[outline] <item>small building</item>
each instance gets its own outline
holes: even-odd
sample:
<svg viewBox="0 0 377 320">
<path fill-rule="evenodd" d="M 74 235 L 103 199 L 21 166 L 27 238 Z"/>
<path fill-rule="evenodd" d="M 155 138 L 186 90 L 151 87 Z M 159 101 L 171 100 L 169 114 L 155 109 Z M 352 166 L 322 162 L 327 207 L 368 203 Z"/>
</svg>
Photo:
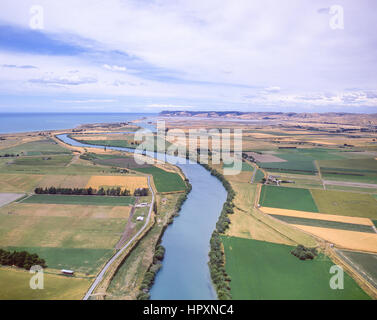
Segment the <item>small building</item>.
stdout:
<svg viewBox="0 0 377 320">
<path fill-rule="evenodd" d="M 74 271 L 73 270 L 69 270 L 63 269 L 61 271 L 62 274 L 69 275 L 73 276 L 74 275 Z"/>
<path fill-rule="evenodd" d="M 144 217 L 139 216 L 139 218 L 138 216 L 136 220 L 139 221 L 143 221 L 144 219 Z"/>
<path fill-rule="evenodd" d="M 140 207 L 146 207 L 150 204 L 146 203 L 141 203 L 136 205 L 134 206 L 139 208 Z"/>
</svg>

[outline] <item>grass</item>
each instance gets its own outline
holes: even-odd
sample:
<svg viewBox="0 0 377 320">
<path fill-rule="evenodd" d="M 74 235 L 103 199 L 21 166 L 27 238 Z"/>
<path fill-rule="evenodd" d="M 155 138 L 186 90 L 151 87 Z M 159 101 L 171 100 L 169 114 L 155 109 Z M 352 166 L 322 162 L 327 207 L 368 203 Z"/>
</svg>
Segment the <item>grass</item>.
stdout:
<svg viewBox="0 0 377 320">
<path fill-rule="evenodd" d="M 158 192 L 166 192 L 183 191 L 186 189 L 186 185 L 180 175 L 176 173 L 166 171 L 162 169 L 155 167 L 148 168 L 138 168 L 134 170 L 141 172 L 145 174 L 151 174 L 153 177 L 154 183 Z"/>
<path fill-rule="evenodd" d="M 226 270 L 231 278 L 230 286 L 233 299 L 271 299 L 275 300 L 284 299 L 305 299 L 314 300 L 318 299 L 331 300 L 343 300 L 370 299 L 349 275 L 344 272 L 344 290 L 332 290 L 328 284 L 332 275 L 328 272 L 333 264 L 330 259 L 321 254 L 314 261 L 302 261 L 290 254 L 290 252 L 294 247 L 280 244 L 276 244 L 260 241 L 231 237 L 223 237 L 223 241 L 226 259 Z"/>
<path fill-rule="evenodd" d="M 94 275 L 105 262 L 109 260 L 114 252 L 112 249 L 97 249 L 75 248 L 47 247 L 7 247 L 6 250 L 17 251 L 25 251 L 38 254 L 39 257 L 45 259 L 48 268 L 61 270 L 62 269 L 74 270 L 76 272 Z"/>
<path fill-rule="evenodd" d="M 66 195 L 34 195 L 22 201 L 24 203 L 30 203 L 53 204 L 66 204 L 83 205 L 106 206 L 128 206 L 134 204 L 135 198 L 131 196 L 127 197 L 121 196 L 122 197 L 99 196 L 88 196 Z"/>
<path fill-rule="evenodd" d="M 68 164 L 72 159 L 72 155 L 60 155 L 58 156 L 31 157 L 19 157 L 14 160 L 12 164 L 19 166 L 39 166 L 37 167 L 44 166 L 64 166 Z"/>
<path fill-rule="evenodd" d="M 65 149 L 54 141 L 50 139 L 45 139 L 21 144 L 16 146 L 1 150 L 0 155 L 7 154 L 5 153 L 12 154 L 35 155 L 59 154 L 63 154 L 66 153 L 70 154 L 71 153 L 69 149 Z"/>
<path fill-rule="evenodd" d="M 368 183 L 377 183 L 377 160 L 373 159 L 353 159 L 337 160 L 319 161 L 320 169 L 323 177 L 329 180 L 337 180 L 357 182 Z"/>
<path fill-rule="evenodd" d="M 258 169 L 257 170 L 257 171 L 254 178 L 254 183 L 260 183 L 264 177 L 264 175 L 263 171 L 262 171 Z"/>
<path fill-rule="evenodd" d="M 19 174 L 0 174 L 0 192 L 31 192 L 38 184 L 42 180 L 44 176 L 43 175 L 23 174 L 17 173 Z"/>
<path fill-rule="evenodd" d="M 248 171 L 252 172 L 254 171 L 254 167 L 248 163 L 246 162 L 242 162 L 242 167 L 241 171 Z M 227 164 L 223 163 L 223 168 L 229 168 L 229 169 L 233 168 L 234 164 L 233 163 L 229 164 Z"/>
<path fill-rule="evenodd" d="M 83 279 L 72 278 L 44 273 L 44 290 L 35 290 L 31 289 L 29 283 L 32 275 L 27 271 L 17 270 L 9 268 L 0 268 L 0 282 L 2 285 L 0 288 L 0 300 L 81 300 L 90 284 L 89 280 Z"/>
<path fill-rule="evenodd" d="M 314 219 L 298 217 L 279 215 L 269 214 L 273 217 L 290 224 L 303 225 L 317 227 L 335 229 L 353 231 L 371 233 L 375 233 L 371 226 L 349 223 L 333 221 L 318 219 Z"/>
<path fill-rule="evenodd" d="M 320 212 L 339 215 L 348 216 L 361 217 L 372 218 L 377 219 L 377 202 L 372 195 L 368 194 L 363 194 L 359 193 L 349 192 L 336 191 L 313 189 L 311 193 L 318 208 Z"/>
<path fill-rule="evenodd" d="M 263 185 L 261 190 L 260 203 L 261 206 L 303 211 L 318 212 L 318 209 L 311 195 L 310 190 L 306 189 L 296 188 L 291 188 L 279 187 L 275 186 Z"/>
<path fill-rule="evenodd" d="M 124 230 L 126 223 L 126 219 L 116 218 L 97 218 L 58 216 L 30 216 L 2 213 L 0 216 L 0 247 L 12 246 L 19 247 L 57 247 L 66 248 L 113 249 Z"/>
</svg>

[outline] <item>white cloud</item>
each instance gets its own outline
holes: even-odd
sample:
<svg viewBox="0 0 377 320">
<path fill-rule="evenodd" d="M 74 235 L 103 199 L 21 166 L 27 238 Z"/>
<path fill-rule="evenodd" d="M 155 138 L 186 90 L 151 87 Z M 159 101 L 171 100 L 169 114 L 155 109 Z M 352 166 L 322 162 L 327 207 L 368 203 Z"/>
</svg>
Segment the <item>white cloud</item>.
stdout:
<svg viewBox="0 0 377 320">
<path fill-rule="evenodd" d="M 4 92 L 51 92 L 64 90 L 73 94 L 97 94 L 134 96 L 141 97 L 183 98 L 206 102 L 220 101 L 224 103 L 257 103 L 274 105 L 278 108 L 280 104 L 349 104 L 372 105 L 375 101 L 371 94 L 354 96 L 344 93 L 344 88 L 359 87 L 368 92 L 377 86 L 377 61 L 373 45 L 376 41 L 374 13 L 375 3 L 361 1 L 356 3 L 352 0 L 340 0 L 339 4 L 344 5 L 346 18 L 345 30 L 335 32 L 329 28 L 328 17 L 325 13 L 329 1 L 274 0 L 259 1 L 197 0 L 156 1 L 112 0 L 68 0 L 64 1 L 38 0 L 45 13 L 45 32 L 58 34 L 71 40 L 70 34 L 91 41 L 107 52 L 123 52 L 155 69 L 168 70 L 187 82 L 172 82 L 162 76 L 150 77 L 149 70 L 139 69 L 137 73 L 125 61 L 97 62 L 78 57 L 51 57 L 22 54 L 0 54 L 0 61 L 5 64 L 19 66 L 36 65 L 39 69 L 6 68 L 0 75 L 0 90 Z M 0 20 L 25 27 L 29 25 L 29 7 L 35 4 L 34 0 L 3 0 Z M 246 87 L 194 84 L 188 81 L 240 84 L 257 88 L 253 91 Z M 76 78 L 72 77 L 70 70 L 75 70 Z M 329 97 L 322 92 L 330 92 Z"/>
<path fill-rule="evenodd" d="M 113 71 L 127 71 L 127 68 L 125 67 L 114 65 L 110 66 L 112 65 L 104 64 L 103 67 L 108 70 Z"/>
</svg>

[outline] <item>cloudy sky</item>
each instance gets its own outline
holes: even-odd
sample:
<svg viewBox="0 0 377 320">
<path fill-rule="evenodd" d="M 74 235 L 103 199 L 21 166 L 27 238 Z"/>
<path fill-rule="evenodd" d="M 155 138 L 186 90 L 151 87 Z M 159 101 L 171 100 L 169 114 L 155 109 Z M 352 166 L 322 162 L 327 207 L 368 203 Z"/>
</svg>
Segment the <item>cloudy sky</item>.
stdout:
<svg viewBox="0 0 377 320">
<path fill-rule="evenodd" d="M 377 112 L 377 43 L 376 22 L 377 2 L 373 0 L 346 1 L 306 0 L 130 0 L 0 0 L 0 112 L 64 111 L 81 112 L 91 111 L 138 112 L 157 112 L 165 109 L 316 112 L 333 111 L 358 112 Z"/>
</svg>

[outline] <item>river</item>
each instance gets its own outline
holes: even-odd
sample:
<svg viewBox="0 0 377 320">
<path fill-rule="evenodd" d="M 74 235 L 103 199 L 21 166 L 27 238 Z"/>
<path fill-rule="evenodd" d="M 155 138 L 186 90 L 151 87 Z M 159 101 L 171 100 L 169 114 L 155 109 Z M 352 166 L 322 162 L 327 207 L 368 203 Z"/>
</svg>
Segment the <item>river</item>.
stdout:
<svg viewBox="0 0 377 320">
<path fill-rule="evenodd" d="M 153 286 L 150 292 L 152 300 L 191 300 L 195 299 L 206 300 L 212 300 L 217 298 L 210 276 L 208 264 L 208 258 L 210 239 L 221 211 L 223 204 L 226 200 L 227 194 L 221 182 L 200 165 L 193 162 L 188 163 L 185 159 L 186 164 L 177 164 L 191 183 L 192 189 L 180 212 L 180 216 L 174 219 L 174 223 L 167 228 L 162 238 L 162 244 L 166 250 L 163 266 L 158 273 Z M 81 143 L 69 138 L 66 134 L 57 136 L 59 139 L 74 146 L 103 148 L 103 146 L 96 146 Z M 133 149 L 113 147 L 107 147 L 107 149 L 134 152 Z M 167 161 L 176 163 L 179 158 L 172 156 L 166 156 Z M 157 156 L 153 152 L 146 152 L 150 156 Z"/>
</svg>

